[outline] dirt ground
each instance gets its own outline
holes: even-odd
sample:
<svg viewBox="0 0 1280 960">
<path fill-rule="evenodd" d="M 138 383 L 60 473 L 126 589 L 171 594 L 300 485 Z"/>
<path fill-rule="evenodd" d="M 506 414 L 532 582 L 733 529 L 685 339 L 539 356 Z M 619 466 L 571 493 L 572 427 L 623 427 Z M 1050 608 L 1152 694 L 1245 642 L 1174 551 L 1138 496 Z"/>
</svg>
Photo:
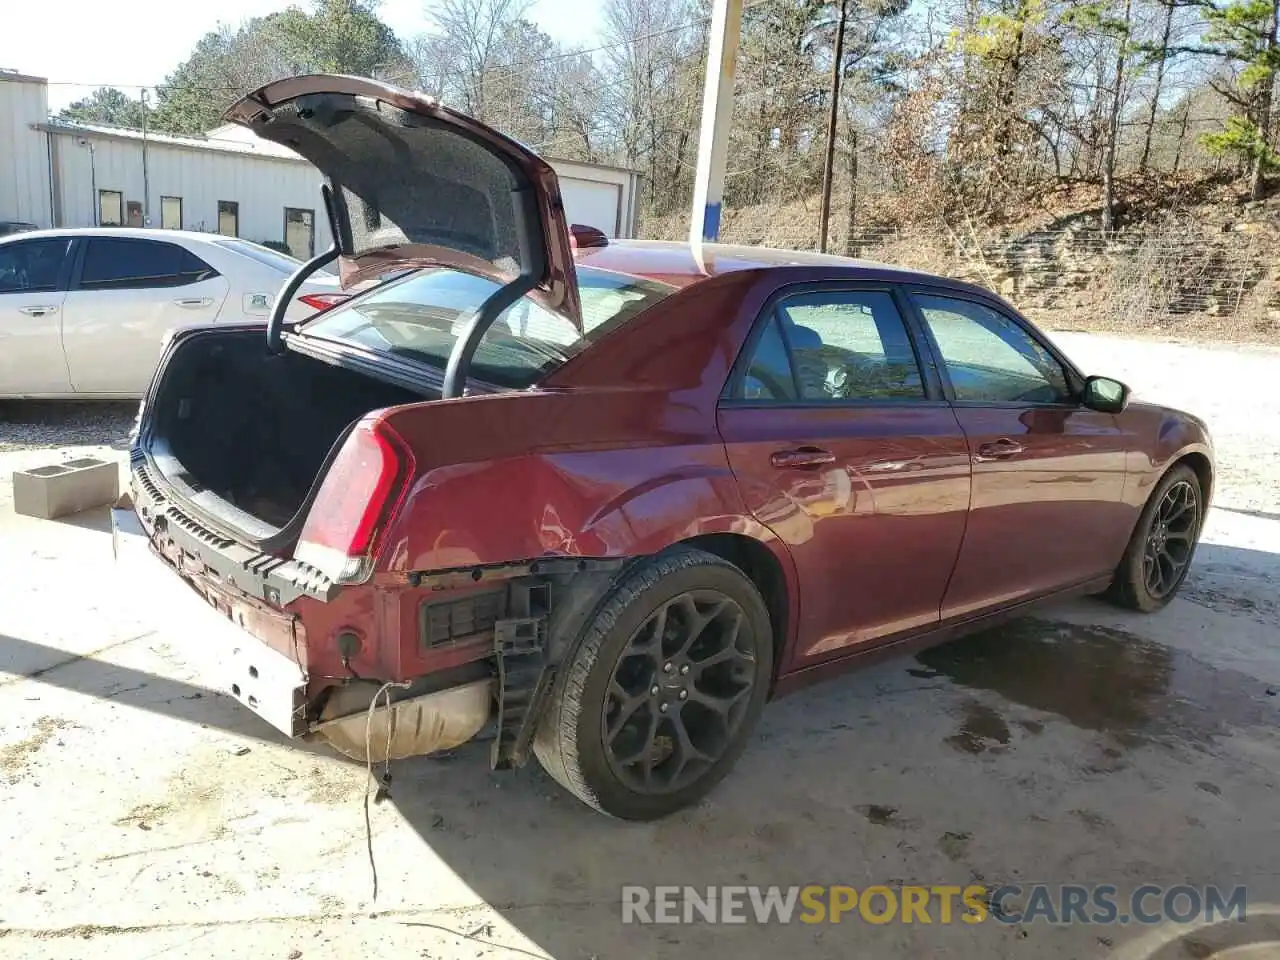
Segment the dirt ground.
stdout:
<svg viewBox="0 0 1280 960">
<path fill-rule="evenodd" d="M 1063 604 L 1034 619 L 839 679 L 771 705 L 738 768 L 703 805 L 660 824 L 610 822 L 574 801 L 533 765 L 514 774 L 489 773 L 483 741 L 448 757 L 393 764 L 392 798 L 371 813 L 379 892 L 374 903 L 363 821 L 364 768 L 278 737 L 263 722 L 204 685 L 200 638 L 167 600 L 147 605 L 114 565 L 105 511 L 47 523 L 12 514 L 11 469 L 95 453 L 121 457 L 123 443 L 60 445 L 47 427 L 38 442 L 15 442 L 10 423 L 43 416 L 8 408 L 0 419 L 0 596 L 0 954 L 7 958 L 190 957 L 246 958 L 473 957 L 637 958 L 642 957 L 1207 957 L 1241 930 L 1077 924 L 843 924 L 623 926 L 620 905 L 623 884 L 899 884 L 1112 883 L 1124 891 L 1142 883 L 1248 885 L 1248 939 L 1280 941 L 1280 837 L 1276 798 L 1280 774 L 1280 408 L 1280 353 L 1063 334 L 1057 338 L 1088 370 L 1126 378 L 1143 397 L 1174 402 L 1206 416 L 1217 442 L 1221 479 L 1198 558 L 1183 594 L 1158 616 L 1128 615 L 1091 600 Z"/>
</svg>

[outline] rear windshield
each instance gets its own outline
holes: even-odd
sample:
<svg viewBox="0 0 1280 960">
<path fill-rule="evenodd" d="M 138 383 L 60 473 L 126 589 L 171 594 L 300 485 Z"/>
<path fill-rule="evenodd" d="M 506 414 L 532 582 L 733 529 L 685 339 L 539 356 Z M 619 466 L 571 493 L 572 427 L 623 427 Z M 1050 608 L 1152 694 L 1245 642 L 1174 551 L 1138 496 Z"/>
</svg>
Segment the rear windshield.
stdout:
<svg viewBox="0 0 1280 960">
<path fill-rule="evenodd" d="M 565 317 L 541 307 L 526 297 L 505 310 L 485 334 L 473 359 L 470 377 L 499 386 L 517 388 L 530 386 L 598 339 L 673 292 L 675 287 L 580 265 L 576 272 L 582 304 L 584 334 L 580 334 Z M 359 298 L 325 313 L 301 328 L 306 334 L 356 344 L 444 369 L 455 343 L 462 336 L 473 313 L 500 286 L 489 280 L 445 268 L 432 268 L 382 285 Z"/>
<path fill-rule="evenodd" d="M 283 274 L 293 274 L 303 263 L 292 257 L 252 242 L 238 239 L 213 240 L 215 244 L 250 258 Z"/>
</svg>

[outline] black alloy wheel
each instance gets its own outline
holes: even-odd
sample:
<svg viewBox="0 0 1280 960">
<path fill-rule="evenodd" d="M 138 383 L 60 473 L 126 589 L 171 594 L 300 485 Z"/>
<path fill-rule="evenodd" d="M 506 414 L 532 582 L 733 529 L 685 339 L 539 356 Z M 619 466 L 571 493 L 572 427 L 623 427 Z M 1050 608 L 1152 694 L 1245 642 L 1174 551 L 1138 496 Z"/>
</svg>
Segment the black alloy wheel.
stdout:
<svg viewBox="0 0 1280 960">
<path fill-rule="evenodd" d="M 1196 490 L 1188 480 L 1180 480 L 1167 488 L 1159 502 L 1148 530 L 1143 557 L 1144 580 L 1147 590 L 1154 599 L 1163 599 L 1175 590 L 1181 581 L 1190 562 L 1199 528 L 1199 497 Z"/>
<path fill-rule="evenodd" d="M 1178 464 L 1168 471 L 1154 488 L 1136 523 L 1124 555 L 1117 567 L 1106 596 L 1119 605 L 1143 612 L 1153 612 L 1165 606 L 1175 595 L 1185 580 L 1191 565 L 1204 521 L 1205 497 L 1198 474 L 1186 464 Z"/>
<path fill-rule="evenodd" d="M 774 656 L 774 632 L 763 596 L 744 571 L 725 559 L 695 547 L 681 545 L 637 562 L 605 589 L 591 617 L 560 662 L 552 692 L 532 745 L 544 770 L 579 799 L 610 816 L 636 820 L 657 819 L 694 804 L 723 779 L 745 748 L 768 695 Z"/>
<path fill-rule="evenodd" d="M 697 590 L 677 596 L 654 611 L 630 639 L 616 665 L 608 692 L 608 706 L 602 714 L 602 733 L 611 770 L 634 791 L 641 793 L 668 793 L 685 788 L 724 755 L 744 719 L 755 680 L 755 656 L 752 632 L 742 630 L 745 613 L 733 599 L 715 590 Z"/>
</svg>

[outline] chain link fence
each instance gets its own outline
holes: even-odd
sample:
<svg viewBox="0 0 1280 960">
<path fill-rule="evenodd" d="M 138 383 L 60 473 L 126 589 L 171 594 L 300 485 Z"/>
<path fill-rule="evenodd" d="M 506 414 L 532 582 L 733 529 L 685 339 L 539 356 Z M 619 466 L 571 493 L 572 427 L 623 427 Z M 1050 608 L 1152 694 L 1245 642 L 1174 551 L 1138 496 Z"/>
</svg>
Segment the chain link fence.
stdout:
<svg viewBox="0 0 1280 960">
<path fill-rule="evenodd" d="M 829 252 L 963 279 L 1001 294 L 1038 321 L 1050 327 L 1162 333 L 1178 336 L 1280 341 L 1280 219 L 1262 204 L 1242 216 L 1211 223 L 1193 213 L 1171 215 L 1105 235 L 1095 226 L 1077 224 L 1016 232 L 948 222 L 929 225 L 853 227 L 833 222 Z M 721 238 L 725 242 L 805 250 L 817 249 L 817 214 L 789 206 L 782 209 L 727 212 Z M 648 224 L 647 236 L 676 236 L 673 224 Z"/>
</svg>

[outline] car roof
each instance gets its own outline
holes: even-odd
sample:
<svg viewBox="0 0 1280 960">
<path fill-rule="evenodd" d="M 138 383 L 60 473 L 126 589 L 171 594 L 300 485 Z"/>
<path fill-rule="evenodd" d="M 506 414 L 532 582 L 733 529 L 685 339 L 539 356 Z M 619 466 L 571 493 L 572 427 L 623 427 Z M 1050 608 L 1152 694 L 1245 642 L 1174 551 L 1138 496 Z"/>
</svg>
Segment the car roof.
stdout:
<svg viewBox="0 0 1280 960">
<path fill-rule="evenodd" d="M 610 240 L 606 246 L 578 248 L 577 263 L 683 287 L 707 278 L 737 271 L 790 267 L 829 267 L 837 270 L 843 279 L 890 279 L 896 282 L 940 285 L 980 292 L 990 297 L 990 292 L 958 280 L 881 263 L 807 251 L 793 251 L 763 247 L 710 243 L 700 244 L 700 251 L 691 243 L 672 241 Z"/>
<path fill-rule="evenodd" d="M 0 243 L 5 242 L 46 238 L 89 237 L 133 238 L 172 240 L 205 243 L 221 240 L 241 239 L 218 234 L 157 228 L 121 227 L 83 227 L 79 228 L 59 228 L 35 230 L 0 238 Z"/>
</svg>

